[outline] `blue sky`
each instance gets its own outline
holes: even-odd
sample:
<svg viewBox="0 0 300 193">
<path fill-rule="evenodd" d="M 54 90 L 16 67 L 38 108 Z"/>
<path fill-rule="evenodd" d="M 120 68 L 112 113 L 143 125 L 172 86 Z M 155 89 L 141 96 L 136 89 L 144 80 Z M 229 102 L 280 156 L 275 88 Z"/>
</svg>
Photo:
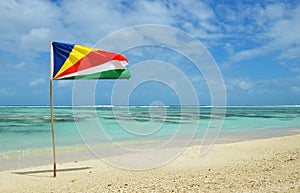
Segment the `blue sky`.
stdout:
<svg viewBox="0 0 300 193">
<path fill-rule="evenodd" d="M 9 0 L 0 2 L 1 39 L 0 54 L 1 67 L 0 76 L 0 105 L 49 105 L 49 39 L 92 46 L 99 41 L 117 30 L 127 27 L 144 24 L 159 24 L 172 26 L 186 32 L 201 42 L 209 51 L 216 62 L 222 74 L 225 84 L 228 105 L 291 105 L 300 104 L 300 2 L 296 0 L 278 1 L 271 0 L 261 1 L 201 1 L 193 0 L 171 1 L 164 0 L 148 1 L 132 1 L 60 0 L 56 1 L 36 0 Z M 195 68 L 190 67 L 189 61 L 181 59 L 178 54 L 166 49 L 149 47 L 132 49 L 124 53 L 129 58 L 129 69 L 142 62 L 153 58 L 160 60 L 167 56 L 173 59 L 167 61 L 181 69 L 187 76 L 191 75 L 198 76 L 191 79 L 199 98 L 199 104 L 211 105 L 209 90 L 199 72 L 195 72 Z M 165 105 L 180 104 L 178 97 L 171 87 L 157 82 L 148 82 L 137 87 L 131 95 L 129 104 L 148 105 L 155 101 L 160 101 Z M 72 104 L 73 81 L 57 81 L 54 85 L 54 105 L 68 105 Z M 95 103 L 101 105 L 111 104 L 111 94 L 115 81 L 98 81 L 95 97 Z M 125 38 L 121 41 L 131 41 Z"/>
</svg>

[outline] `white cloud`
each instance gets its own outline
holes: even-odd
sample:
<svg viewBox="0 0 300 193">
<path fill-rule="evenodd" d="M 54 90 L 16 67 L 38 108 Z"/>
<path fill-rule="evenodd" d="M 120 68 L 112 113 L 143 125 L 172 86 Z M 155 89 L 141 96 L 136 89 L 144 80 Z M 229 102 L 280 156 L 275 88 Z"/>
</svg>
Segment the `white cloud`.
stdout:
<svg viewBox="0 0 300 193">
<path fill-rule="evenodd" d="M 141 24 L 149 23 L 166 24 L 170 24 L 172 20 L 167 9 L 164 4 L 159 1 L 137 1 L 124 3 L 121 1 L 114 1 L 114 3 L 110 3 L 110 1 L 100 1 L 92 0 L 86 1 L 76 0 L 74 1 L 63 1 L 61 7 L 61 11 L 63 15 L 61 21 L 64 26 L 65 33 L 69 31 L 72 39 L 70 40 L 80 40 L 83 42 L 95 43 L 108 34 L 124 27 Z M 57 33 L 58 37 L 63 36 Z M 62 30 L 62 34 L 64 34 Z"/>
<path fill-rule="evenodd" d="M 291 91 L 296 93 L 300 93 L 300 88 L 297 86 L 291 86 L 290 89 Z"/>
<path fill-rule="evenodd" d="M 232 45 L 229 43 L 228 43 L 225 45 L 225 49 L 228 53 L 230 55 L 234 54 L 234 51 Z"/>
<path fill-rule="evenodd" d="M 29 87 L 36 87 L 45 83 L 45 78 L 44 77 L 40 77 L 40 78 L 35 79 L 31 81 L 29 85 L 31 86 Z"/>
<path fill-rule="evenodd" d="M 278 57 L 278 59 L 297 59 L 299 57 L 300 49 L 300 45 L 296 46 L 298 47 L 292 47 L 282 52 L 281 53 Z"/>
<path fill-rule="evenodd" d="M 25 50 L 29 49 L 31 49 L 27 51 L 31 51 L 33 50 L 37 52 L 43 52 L 49 50 L 49 46 L 48 47 L 44 45 L 49 45 L 50 38 L 50 29 L 44 28 L 40 28 L 34 29 L 36 28 L 32 29 L 31 29 L 30 33 L 21 36 L 21 48 Z"/>
<path fill-rule="evenodd" d="M 59 13 L 57 7 L 52 2 L 39 0 L 33 1 L 18 1 L 13 0 L 9 1 L 0 1 L 0 17 L 1 23 L 0 40 L 2 45 L 0 48 L 2 50 L 14 52 L 14 51 L 18 51 L 19 45 L 20 47 L 21 38 L 32 33 L 34 33 L 33 29 L 40 29 L 45 28 L 52 27 L 56 26 L 59 19 Z"/>
<path fill-rule="evenodd" d="M 144 12 L 150 14 L 148 15 L 157 16 L 163 16 L 168 15 L 168 11 L 166 7 L 161 2 L 157 1 L 139 1 L 137 7 L 144 11 Z"/>
<path fill-rule="evenodd" d="M 253 84 L 251 82 L 247 81 L 242 81 L 238 84 L 241 89 L 248 90 L 252 88 L 253 86 Z"/>
<path fill-rule="evenodd" d="M 231 56 L 229 60 L 232 62 L 236 62 L 255 57 L 265 55 L 273 51 L 279 51 L 280 53 L 278 59 L 291 59 L 300 58 L 300 52 L 297 51 L 300 50 L 300 25 L 298 24 L 300 19 L 300 6 L 296 7 L 297 8 L 291 10 L 281 4 L 277 4 L 275 5 L 271 5 L 265 9 L 263 15 L 265 15 L 265 20 L 268 19 L 266 23 L 261 28 L 263 33 L 257 33 L 253 38 L 258 40 L 261 39 L 261 43 L 257 46 L 253 48 L 240 51 Z M 253 15 L 258 18 L 255 20 L 262 20 L 257 15 Z M 256 27 L 260 28 L 259 26 Z"/>
<path fill-rule="evenodd" d="M 247 90 L 246 94 L 257 95 L 264 95 L 269 97 L 273 96 L 271 94 L 277 93 L 281 93 L 281 95 L 285 95 L 286 93 L 290 93 L 290 91 L 294 92 L 295 93 L 300 93 L 300 87 L 295 85 L 298 85 L 300 80 L 300 76 L 297 77 L 273 79 L 257 80 L 252 79 L 248 77 L 238 78 L 226 78 L 225 81 L 226 87 L 228 92 L 237 94 Z"/>
<path fill-rule="evenodd" d="M 272 40 L 271 45 L 278 46 L 282 46 L 278 48 L 280 48 L 297 44 L 300 44 L 300 27 L 299 23 L 300 17 L 300 6 L 298 6 L 298 7 L 290 12 L 291 16 L 287 18 L 283 18 L 275 22 L 267 33 L 265 37 L 270 37 Z"/>
<path fill-rule="evenodd" d="M 290 10 L 289 7 L 282 3 L 272 3 L 268 4 L 264 7 L 258 4 L 254 4 L 250 6 L 246 4 L 236 4 L 241 7 L 234 8 L 224 5 L 217 5 L 214 11 L 208 4 L 194 0 L 173 2 L 159 1 L 144 1 L 124 2 L 120 0 L 113 3 L 107 1 L 85 0 L 86 1 L 76 0 L 72 1 L 64 0 L 57 3 L 39 0 L 35 1 L 13 1 L 2 1 L 0 4 L 0 17 L 3 22 L 0 34 L 0 39 L 2 43 L 2 48 L 13 51 L 19 46 L 29 45 L 35 52 L 49 50 L 48 42 L 50 39 L 87 44 L 94 44 L 106 35 L 121 28 L 134 25 L 149 23 L 164 24 L 176 26 L 180 26 L 185 30 L 200 38 L 210 46 L 214 40 L 231 37 L 238 38 L 245 38 L 245 40 L 259 41 L 260 38 L 269 39 L 269 42 L 257 46 L 252 49 L 242 50 L 231 57 L 230 61 L 240 61 L 252 57 L 259 56 L 274 50 L 288 50 L 289 54 L 281 53 L 280 58 L 291 57 L 298 57 L 297 53 L 299 45 L 299 37 L 300 31 L 298 23 L 300 19 L 300 7 Z M 232 50 L 238 50 L 235 45 L 231 43 Z M 253 32 L 258 32 L 257 36 L 252 36 Z M 291 49 L 290 44 L 296 44 Z M 241 33 L 236 36 L 234 34 Z"/>
<path fill-rule="evenodd" d="M 282 3 L 278 3 L 276 4 L 272 4 L 267 6 L 265 10 L 265 14 L 268 18 L 273 20 L 274 19 L 280 19 L 285 16 L 286 12 L 285 14 L 285 5 Z"/>
<path fill-rule="evenodd" d="M 248 90 L 248 91 L 254 88 L 255 86 L 256 85 L 252 81 L 247 78 L 235 78 L 233 79 L 226 79 L 228 80 L 224 82 L 226 82 L 226 86 L 227 90 L 238 90 L 236 89 L 241 90 Z"/>
<path fill-rule="evenodd" d="M 225 78 L 226 87 L 227 89 L 228 103 L 231 104 L 243 104 L 243 105 L 247 104 L 258 105 L 291 104 L 295 104 L 299 103 L 298 100 L 300 92 L 299 82 L 300 80 L 300 76 L 296 77 L 285 78 L 267 79 L 261 79 L 263 80 L 252 79 L 248 77 L 236 78 Z"/>
<path fill-rule="evenodd" d="M 5 66 L 9 68 L 9 69 L 13 68 L 14 69 L 23 69 L 25 67 L 25 63 L 23 62 L 19 62 L 21 63 L 11 64 L 6 64 Z"/>
<path fill-rule="evenodd" d="M 210 20 L 215 20 L 215 16 L 213 11 L 207 4 L 194 0 L 173 2 L 159 1 L 142 1 L 124 2 L 120 0 L 112 2 L 108 1 L 86 0 L 73 0 L 75 1 L 64 0 L 57 3 L 39 0 L 35 1 L 15 1 L 0 2 L 0 17 L 3 21 L 2 29 L 0 33 L 0 39 L 2 43 L 2 48 L 12 52 L 25 47 L 34 52 L 40 52 L 47 51 L 49 47 L 48 43 L 50 39 L 61 41 L 78 43 L 92 45 L 110 33 L 124 27 L 142 24 L 160 24 L 187 27 L 188 31 L 202 38 L 217 38 L 218 27 Z M 31 55 L 36 55 L 32 52 Z"/>
<path fill-rule="evenodd" d="M 237 52 L 229 57 L 230 62 L 237 62 L 251 58 L 252 58 L 264 55 L 267 52 L 271 49 L 270 47 L 262 46 L 261 47 L 253 48 L 255 49 L 244 50 Z"/>
</svg>

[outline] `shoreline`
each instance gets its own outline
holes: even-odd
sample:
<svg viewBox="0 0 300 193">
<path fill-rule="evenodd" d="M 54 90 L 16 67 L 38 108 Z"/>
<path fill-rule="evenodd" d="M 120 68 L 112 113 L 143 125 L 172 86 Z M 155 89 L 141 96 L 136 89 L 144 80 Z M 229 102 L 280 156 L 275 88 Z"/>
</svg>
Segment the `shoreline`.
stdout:
<svg viewBox="0 0 300 193">
<path fill-rule="evenodd" d="M 65 163 L 58 163 L 58 167 L 57 178 L 52 178 L 52 165 L 47 165 L 0 172 L 0 192 L 94 192 L 127 191 L 150 192 L 148 191 L 161 192 L 183 191 L 190 192 L 224 192 L 235 191 L 268 192 L 272 191 L 279 192 L 300 192 L 300 134 L 296 135 L 230 143 L 216 144 L 208 153 L 203 156 L 199 156 L 199 145 L 189 147 L 179 156 L 171 162 L 163 166 L 154 169 L 138 171 L 119 169 L 103 162 L 97 159 L 93 159 L 85 161 L 76 161 Z M 134 159 L 134 156 L 130 158 L 127 155 L 127 159 Z M 167 154 L 167 149 L 163 151 Z"/>
</svg>

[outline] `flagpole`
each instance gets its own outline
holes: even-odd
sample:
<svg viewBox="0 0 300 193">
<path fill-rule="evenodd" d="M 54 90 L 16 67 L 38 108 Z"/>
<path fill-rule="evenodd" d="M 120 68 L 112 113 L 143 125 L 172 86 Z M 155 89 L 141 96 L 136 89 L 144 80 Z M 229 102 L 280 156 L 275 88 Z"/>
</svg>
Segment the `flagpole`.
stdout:
<svg viewBox="0 0 300 193">
<path fill-rule="evenodd" d="M 54 170 L 53 176 L 56 177 L 56 158 L 55 143 L 54 127 L 53 111 L 53 107 L 52 92 L 52 79 L 50 79 L 50 110 L 51 122 L 52 134 L 52 138 L 53 154 L 53 164 L 54 168 L 53 172 Z"/>
<path fill-rule="evenodd" d="M 55 141 L 54 126 L 53 109 L 53 100 L 52 95 L 53 97 L 52 89 L 53 85 L 52 81 L 53 62 L 53 56 L 52 41 L 50 41 L 50 114 L 51 122 L 52 134 L 52 138 L 53 156 L 53 167 L 54 165 L 53 172 L 53 177 L 56 177 L 56 158 Z"/>
</svg>

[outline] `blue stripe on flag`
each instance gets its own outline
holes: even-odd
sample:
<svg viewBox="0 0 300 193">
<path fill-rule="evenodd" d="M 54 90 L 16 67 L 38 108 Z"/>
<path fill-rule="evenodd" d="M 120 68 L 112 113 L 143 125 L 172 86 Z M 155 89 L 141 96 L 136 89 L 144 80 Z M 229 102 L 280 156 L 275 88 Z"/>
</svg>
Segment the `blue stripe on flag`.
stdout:
<svg viewBox="0 0 300 193">
<path fill-rule="evenodd" d="M 75 44 L 62 43 L 58 42 L 52 42 L 53 48 L 53 54 L 54 64 L 55 64 L 53 68 L 53 77 L 51 78 L 55 77 L 55 76 L 61 68 L 69 56 Z"/>
</svg>

